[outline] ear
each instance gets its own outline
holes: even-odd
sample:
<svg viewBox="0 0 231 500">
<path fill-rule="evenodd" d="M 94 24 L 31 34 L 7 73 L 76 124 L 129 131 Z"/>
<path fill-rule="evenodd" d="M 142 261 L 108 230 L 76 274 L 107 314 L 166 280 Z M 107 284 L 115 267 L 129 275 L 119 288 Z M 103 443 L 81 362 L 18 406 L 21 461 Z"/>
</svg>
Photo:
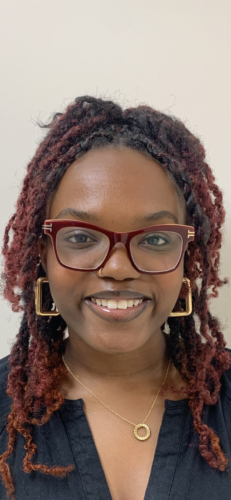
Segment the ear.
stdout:
<svg viewBox="0 0 231 500">
<path fill-rule="evenodd" d="M 47 237 L 46 239 L 43 235 L 38 241 L 38 248 L 41 261 L 42 266 L 45 272 L 47 273 Z"/>
</svg>

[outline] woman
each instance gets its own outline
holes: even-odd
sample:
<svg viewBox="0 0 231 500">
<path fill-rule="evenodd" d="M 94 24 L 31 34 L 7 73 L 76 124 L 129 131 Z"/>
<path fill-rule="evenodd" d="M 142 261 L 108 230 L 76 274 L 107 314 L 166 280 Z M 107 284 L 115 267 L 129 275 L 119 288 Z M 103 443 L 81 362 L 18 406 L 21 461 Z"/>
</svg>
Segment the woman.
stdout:
<svg viewBox="0 0 231 500">
<path fill-rule="evenodd" d="M 221 193 L 215 183 L 201 144 L 179 121 L 145 106 L 123 111 L 117 104 L 88 96 L 79 98 L 62 113 L 58 113 L 49 125 L 49 130 L 29 165 L 15 213 L 10 220 L 5 232 L 3 252 L 5 259 L 5 295 L 15 311 L 23 311 L 21 326 L 10 356 L 1 360 L 1 431 L 0 444 L 1 498 L 38 499 L 162 500 L 230 498 L 231 394 L 230 356 L 218 321 L 209 310 L 209 298 L 218 294 L 218 288 L 226 282 L 218 277 L 221 228 L 224 218 Z"/>
</svg>

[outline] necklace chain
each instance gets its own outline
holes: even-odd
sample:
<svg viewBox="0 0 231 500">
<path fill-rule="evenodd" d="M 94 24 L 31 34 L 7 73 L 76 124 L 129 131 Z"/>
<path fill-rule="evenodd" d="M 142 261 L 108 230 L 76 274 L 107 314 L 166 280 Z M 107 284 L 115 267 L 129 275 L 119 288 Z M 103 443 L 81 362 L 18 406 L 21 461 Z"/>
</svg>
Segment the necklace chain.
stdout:
<svg viewBox="0 0 231 500">
<path fill-rule="evenodd" d="M 62 353 L 62 358 L 65 365 L 67 369 L 78 383 L 81 385 L 89 392 L 104 406 L 110 411 L 126 422 L 136 427 L 138 425 L 134 423 L 123 417 L 109 407 L 88 388 L 75 376 L 65 362 L 63 354 Z M 141 424 L 137 424 L 139 425 L 143 425 L 145 423 L 151 412 L 158 397 L 159 393 L 167 378 L 171 362 L 170 358 L 168 365 L 166 373 L 163 381 L 156 395 L 149 411 L 147 415 Z"/>
</svg>

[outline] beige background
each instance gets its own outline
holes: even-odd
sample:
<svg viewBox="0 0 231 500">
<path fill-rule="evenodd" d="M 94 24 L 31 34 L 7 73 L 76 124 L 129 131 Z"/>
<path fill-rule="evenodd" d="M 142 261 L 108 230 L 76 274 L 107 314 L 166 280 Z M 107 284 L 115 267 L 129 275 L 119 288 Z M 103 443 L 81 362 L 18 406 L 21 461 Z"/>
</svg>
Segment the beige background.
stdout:
<svg viewBox="0 0 231 500">
<path fill-rule="evenodd" d="M 230 96 L 231 82 L 230 58 L 231 36 L 231 0 L 120 0 L 80 0 L 0 0 L 0 20 L 1 54 L 0 59 L 1 77 L 0 82 L 1 160 L 0 207 L 0 235 L 1 241 L 5 225 L 13 211 L 26 166 L 33 154 L 42 135 L 35 123 L 37 119 L 46 120 L 53 111 L 61 110 L 78 95 L 89 94 L 111 98 L 127 106 L 147 103 L 165 112 L 169 112 L 181 118 L 194 133 L 200 136 L 206 147 L 208 160 L 224 193 L 224 204 L 227 212 L 221 270 L 222 276 L 231 276 L 230 254 L 231 250 L 231 236 L 229 231 L 231 224 L 230 122 L 231 110 Z M 6 302 L 0 299 L 1 328 L 0 343 L 0 358 L 8 354 L 19 325 L 19 315 L 13 313 Z M 213 304 L 213 311 L 222 319 L 226 340 L 231 348 L 231 300 L 230 287 L 225 287 Z"/>
</svg>

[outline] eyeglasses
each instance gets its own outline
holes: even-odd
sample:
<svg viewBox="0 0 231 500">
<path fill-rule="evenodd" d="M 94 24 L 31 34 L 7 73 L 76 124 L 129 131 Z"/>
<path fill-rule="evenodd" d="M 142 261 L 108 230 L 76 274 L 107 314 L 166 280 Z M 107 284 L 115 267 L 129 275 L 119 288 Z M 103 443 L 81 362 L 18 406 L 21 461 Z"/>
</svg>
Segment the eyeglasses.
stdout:
<svg viewBox="0 0 231 500">
<path fill-rule="evenodd" d="M 134 268 L 142 273 L 151 274 L 159 274 L 171 272 L 178 267 L 186 249 L 187 244 L 194 240 L 195 232 L 194 227 L 185 225 L 171 224 L 158 225 L 146 227 L 130 232 L 117 233 L 92 224 L 76 220 L 56 220 L 46 220 L 43 226 L 44 234 L 51 236 L 56 257 L 60 265 L 69 269 L 89 272 L 90 271 L 97 270 L 105 265 L 113 248 L 117 242 L 121 242 L 125 245 L 128 256 Z"/>
</svg>

